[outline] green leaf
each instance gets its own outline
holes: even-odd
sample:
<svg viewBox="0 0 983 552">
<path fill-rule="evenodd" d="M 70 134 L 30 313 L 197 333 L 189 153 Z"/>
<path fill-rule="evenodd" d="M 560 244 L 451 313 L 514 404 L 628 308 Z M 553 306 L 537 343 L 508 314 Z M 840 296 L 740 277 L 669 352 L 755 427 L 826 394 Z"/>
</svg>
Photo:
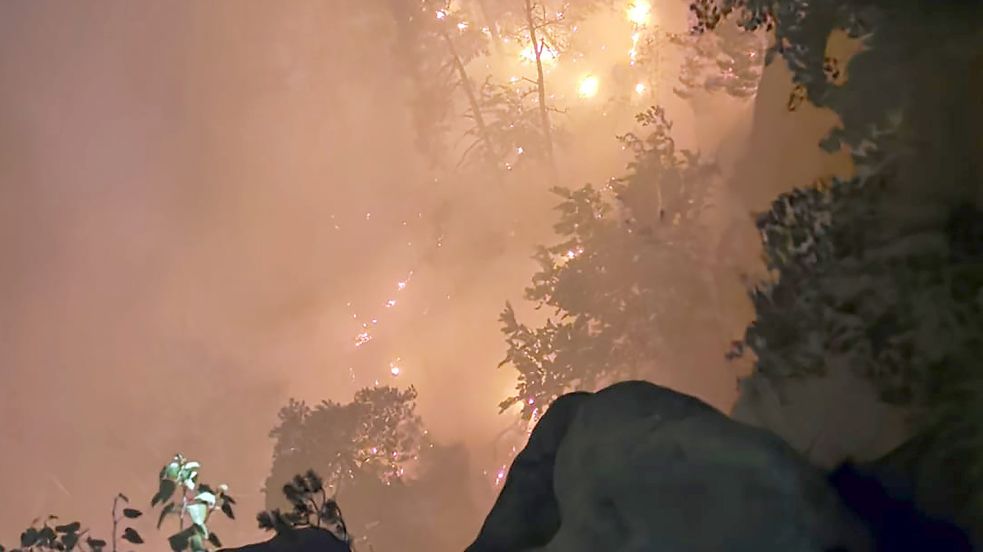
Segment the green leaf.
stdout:
<svg viewBox="0 0 983 552">
<path fill-rule="evenodd" d="M 199 462 L 194 461 L 190 461 L 186 463 L 185 463 L 183 467 L 187 470 L 191 471 L 200 469 L 201 466 Z"/>
<path fill-rule="evenodd" d="M 39 538 L 42 543 L 50 543 L 56 539 L 56 534 L 54 530 L 49 526 L 45 525 L 39 532 Z"/>
<path fill-rule="evenodd" d="M 134 544 L 141 544 L 144 542 L 142 538 L 137 531 L 128 527 L 124 529 L 122 537 L 125 540 Z"/>
<path fill-rule="evenodd" d="M 207 516 L 207 506 L 204 504 L 199 503 L 195 504 L 187 505 L 186 509 L 192 521 L 195 525 L 204 526 Z"/>
<path fill-rule="evenodd" d="M 159 489 L 157 493 L 153 498 L 151 502 L 152 507 L 157 505 L 157 504 L 166 502 L 171 498 L 176 490 L 176 483 L 170 479 L 162 478 L 159 485 Z"/>
<path fill-rule="evenodd" d="M 55 531 L 59 533 L 65 534 L 76 533 L 80 530 L 80 523 L 76 521 L 65 525 L 60 525 L 55 527 Z"/>
<path fill-rule="evenodd" d="M 216 533 L 211 533 L 208 538 L 208 542 L 209 542 L 213 545 L 218 548 L 222 548 L 222 543 Z"/>
<path fill-rule="evenodd" d="M 207 552 L 207 548 L 204 543 L 205 542 L 201 534 L 194 534 L 189 540 L 189 544 L 191 548 L 192 552 Z"/>
<path fill-rule="evenodd" d="M 124 517 L 131 519 L 135 519 L 142 516 L 142 511 L 130 508 L 125 508 L 123 512 Z"/>
<path fill-rule="evenodd" d="M 210 492 L 200 492 L 195 498 L 196 501 L 206 504 L 210 507 L 214 507 L 216 502 L 216 498 L 214 494 Z"/>
<path fill-rule="evenodd" d="M 86 540 L 87 545 L 95 552 L 101 551 L 106 545 L 106 541 L 89 537 Z"/>
<path fill-rule="evenodd" d="M 230 519 L 234 520 L 235 516 L 232 507 L 232 503 L 229 501 L 223 501 L 221 507 L 221 511 Z"/>
<path fill-rule="evenodd" d="M 160 528 L 166 516 L 175 512 L 176 508 L 177 508 L 175 503 L 171 502 L 166 505 L 162 510 L 159 516 L 157 524 L 157 528 Z"/>
<path fill-rule="evenodd" d="M 62 536 L 62 541 L 65 546 L 67 550 L 72 550 L 75 548 L 79 541 L 80 536 L 77 533 L 71 532 L 66 534 Z"/>
<path fill-rule="evenodd" d="M 174 481 L 177 479 L 181 469 L 181 466 L 176 462 L 172 462 L 166 466 L 162 472 L 161 478 Z"/>
<path fill-rule="evenodd" d="M 186 550 L 188 546 L 189 540 L 195 533 L 193 526 L 173 535 L 168 538 L 168 542 L 173 552 L 182 552 Z"/>
<path fill-rule="evenodd" d="M 22 548 L 28 548 L 35 545 L 39 539 L 39 534 L 37 529 L 33 528 L 29 528 L 22 533 L 20 539 Z"/>
</svg>

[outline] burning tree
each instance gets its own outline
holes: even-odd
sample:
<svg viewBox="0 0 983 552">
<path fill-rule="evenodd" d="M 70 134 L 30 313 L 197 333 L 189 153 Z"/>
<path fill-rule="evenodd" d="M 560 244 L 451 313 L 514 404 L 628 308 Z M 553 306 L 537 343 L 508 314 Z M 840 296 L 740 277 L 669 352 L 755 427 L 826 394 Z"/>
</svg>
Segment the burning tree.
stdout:
<svg viewBox="0 0 983 552">
<path fill-rule="evenodd" d="M 577 190 L 558 188 L 560 219 L 554 228 L 564 239 L 555 245 L 540 248 L 535 256 L 541 267 L 524 297 L 553 313 L 543 326 L 534 329 L 518 322 L 510 304 L 500 316 L 509 349 L 504 362 L 519 371 L 517 391 L 500 404 L 502 411 L 521 403 L 523 418 L 529 418 L 559 395 L 577 389 L 591 390 L 604 383 L 622 378 L 651 376 L 664 366 L 672 366 L 692 352 L 693 335 L 706 335 L 716 325 L 712 308 L 701 308 L 709 283 L 704 280 L 707 242 L 700 219 L 708 206 L 715 170 L 695 153 L 677 149 L 671 135 L 671 125 L 662 109 L 652 108 L 637 117 L 650 134 L 643 139 L 631 134 L 619 138 L 635 155 L 627 177 L 612 182 L 608 188 L 615 200 L 589 184 Z"/>
<path fill-rule="evenodd" d="M 449 119 L 454 113 L 454 103 L 447 100 L 460 90 L 467 103 L 467 116 L 475 123 L 477 139 L 484 144 L 483 153 L 486 161 L 493 165 L 498 165 L 498 157 L 485 126 L 479 99 L 479 92 L 467 69 L 468 64 L 477 57 L 488 54 L 488 39 L 481 29 L 469 22 L 462 9 L 452 9 L 449 2 L 440 0 L 415 0 L 411 2 L 388 0 L 387 5 L 396 25 L 395 52 L 401 60 L 415 91 L 415 96 L 411 104 L 414 122 L 418 137 L 418 146 L 435 167 L 441 165 L 447 154 L 447 147 L 444 142 L 449 126 Z"/>
<path fill-rule="evenodd" d="M 271 501 L 279 499 L 280 489 L 297 474 L 312 469 L 324 475 L 327 485 L 337 493 L 347 483 L 366 479 L 387 483 L 401 481 L 407 467 L 415 461 L 426 439 L 421 419 L 415 413 L 417 393 L 413 386 L 403 391 L 389 386 L 362 388 L 356 393 L 353 401 L 347 404 L 325 401 L 312 408 L 303 402 L 292 400 L 279 414 L 280 421 L 270 434 L 275 440 L 273 466 L 266 484 L 267 506 L 272 510 L 278 506 Z"/>
</svg>

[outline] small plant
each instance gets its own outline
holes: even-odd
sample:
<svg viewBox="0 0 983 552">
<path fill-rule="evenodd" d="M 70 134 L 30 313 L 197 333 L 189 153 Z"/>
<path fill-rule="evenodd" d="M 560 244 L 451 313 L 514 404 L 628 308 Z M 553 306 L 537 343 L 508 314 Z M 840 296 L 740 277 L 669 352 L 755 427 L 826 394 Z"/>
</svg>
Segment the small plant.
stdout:
<svg viewBox="0 0 983 552">
<path fill-rule="evenodd" d="M 27 552 L 56 550 L 61 551 L 70 551 L 77 550 L 87 552 L 102 552 L 106 545 L 106 541 L 87 536 L 88 529 L 82 529 L 78 521 L 60 525 L 51 525 L 57 521 L 57 516 L 49 515 L 43 522 L 37 519 L 20 535 L 20 546 L 9 550 L 9 552 Z M 0 545 L 0 552 L 7 552 L 6 548 Z"/>
<path fill-rule="evenodd" d="M 188 459 L 178 453 L 172 461 L 163 467 L 160 473 L 159 489 L 151 502 L 152 506 L 163 505 L 156 525 L 159 529 L 168 516 L 178 517 L 179 530 L 168 538 L 171 549 L 175 552 L 204 552 L 209 550 L 210 545 L 217 548 L 222 546 L 220 539 L 207 525 L 213 512 L 220 511 L 231 519 L 235 518 L 232 506 L 236 503 L 227 493 L 228 489 L 225 484 L 214 488 L 198 481 L 200 463 Z"/>
<path fill-rule="evenodd" d="M 20 535 L 20 547 L 8 550 L 10 552 L 61 551 L 103 552 L 107 546 L 107 542 L 87 535 L 88 529 L 81 529 L 81 523 L 77 521 L 65 524 L 56 524 L 58 517 L 50 514 L 44 521 L 37 519 Z M 143 515 L 141 511 L 125 507 L 119 512 L 120 502 L 129 503 L 128 497 L 120 493 L 114 498 L 112 510 L 113 524 L 112 552 L 117 552 L 118 535 L 124 540 L 134 544 L 142 544 L 143 540 L 137 531 L 129 527 L 124 528 L 121 536 L 118 531 L 120 522 L 125 519 L 134 519 Z M 6 548 L 0 545 L 0 552 L 8 552 Z"/>
<path fill-rule="evenodd" d="M 308 527 L 325 528 L 346 544 L 353 540 L 348 532 L 338 504 L 333 497 L 328 497 L 324 487 L 323 479 L 313 470 L 309 470 L 303 475 L 297 475 L 282 488 L 283 493 L 292 506 L 292 510 L 284 513 L 279 509 L 260 512 L 256 517 L 261 529 L 278 533 L 288 530 Z"/>
<path fill-rule="evenodd" d="M 119 533 L 119 523 L 124 519 L 135 519 L 143 516 L 142 511 L 127 507 L 123 507 L 122 511 L 118 515 L 119 504 L 121 500 L 124 504 L 129 504 L 129 500 L 124 494 L 120 493 L 114 498 L 112 511 L 113 523 L 113 529 L 112 552 L 117 552 L 117 536 L 119 536 L 124 540 L 133 544 L 143 544 L 144 542 L 141 536 L 137 531 L 130 527 L 125 527 L 121 536 Z"/>
</svg>

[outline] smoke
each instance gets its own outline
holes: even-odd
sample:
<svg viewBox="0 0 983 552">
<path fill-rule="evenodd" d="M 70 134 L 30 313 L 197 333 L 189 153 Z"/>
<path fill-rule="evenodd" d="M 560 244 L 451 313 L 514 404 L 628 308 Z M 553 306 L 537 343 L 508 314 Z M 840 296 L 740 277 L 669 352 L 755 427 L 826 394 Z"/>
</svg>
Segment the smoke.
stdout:
<svg viewBox="0 0 983 552">
<path fill-rule="evenodd" d="M 498 185 L 478 179 L 434 180 L 415 153 L 405 85 L 385 33 L 352 32 L 325 2 L 251 3 L 104 2 L 98 5 L 34 0 L 0 5 L 0 368 L 0 447 L 6 452 L 0 476 L 0 541 L 15 535 L 34 518 L 51 513 L 93 524 L 95 534 L 106 534 L 111 497 L 121 490 L 142 505 L 151 494 L 159 466 L 178 451 L 203 462 L 205 479 L 229 483 L 246 519 L 263 505 L 259 489 L 269 469 L 271 445 L 266 435 L 287 398 L 348 401 L 355 390 L 375 382 L 418 386 L 423 419 L 437 439 L 482 449 L 510 420 L 495 413 L 512 382 L 510 372 L 494 369 L 505 348 L 495 320 L 506 299 L 518 300 L 535 267 L 530 258 L 534 244 L 551 242 L 552 204 L 546 177 Z M 724 151 L 736 160 L 745 144 L 727 136 L 746 136 L 751 109 L 713 101 L 694 112 L 681 101 L 669 106 L 682 146 Z M 562 169 L 569 186 L 619 175 L 626 157 L 612 145 L 620 124 L 606 120 L 574 145 L 587 154 L 564 160 Z M 732 397 L 726 388 L 734 375 L 724 372 L 716 382 L 688 381 L 688 393 L 705 389 L 721 404 Z M 356 349 L 353 338 L 368 328 L 373 340 Z M 735 208 L 731 221 L 749 225 L 745 208 Z M 402 372 L 394 379 L 388 365 L 398 358 Z M 731 286 L 727 293 L 743 298 L 743 288 Z M 685 14 L 681 2 L 667 14 Z"/>
<path fill-rule="evenodd" d="M 92 523 L 96 533 L 105 533 L 110 497 L 122 490 L 141 503 L 150 495 L 158 467 L 178 450 L 204 462 L 203 477 L 229 482 L 247 514 L 261 507 L 260 485 L 268 472 L 271 447 L 266 435 L 287 398 L 349 400 L 354 390 L 388 377 L 388 362 L 398 355 L 405 368 L 395 385 L 416 384 L 421 391 L 421 412 L 438 439 L 478 442 L 508 422 L 494 413 L 511 380 L 506 372 L 493 370 L 503 350 L 495 321 L 500 305 L 529 279 L 531 244 L 545 240 L 550 221 L 521 222 L 532 211 L 545 212 L 552 200 L 545 189 L 496 191 L 474 182 L 433 182 L 413 152 L 405 95 L 386 40 L 351 41 L 322 2 L 269 6 L 228 3 L 114 3 L 94 7 L 50 2 L 5 3 L 0 18 L 0 267 L 0 365 L 3 369 L 0 434 L 6 455 L 1 476 L 0 535 L 15 535 L 34 518 L 51 513 Z M 351 341 L 363 321 L 377 317 L 376 340 L 357 350 Z M 411 271 L 412 277 L 391 310 L 383 306 Z"/>
</svg>

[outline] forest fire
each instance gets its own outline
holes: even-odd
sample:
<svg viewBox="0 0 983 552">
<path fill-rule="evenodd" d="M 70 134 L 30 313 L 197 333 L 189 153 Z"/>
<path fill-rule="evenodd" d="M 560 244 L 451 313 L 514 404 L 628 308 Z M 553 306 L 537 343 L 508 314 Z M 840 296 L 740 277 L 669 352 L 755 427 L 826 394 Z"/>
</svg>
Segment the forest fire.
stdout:
<svg viewBox="0 0 983 552">
<path fill-rule="evenodd" d="M 605 529 L 597 504 L 637 508 L 639 519 L 652 514 L 662 475 L 681 474 L 725 497 L 767 495 L 773 473 L 810 487 L 784 489 L 782 499 L 825 517 L 843 481 L 822 478 L 845 458 L 863 459 L 864 466 L 905 466 L 957 523 L 977 523 L 983 491 L 980 412 L 981 254 L 979 99 L 983 10 L 966 1 L 925 14 L 908 3 L 696 0 L 352 0 L 241 4 L 233 0 L 108 6 L 38 0 L 0 3 L 0 364 L 0 447 L 10 452 L 0 473 L 0 543 L 21 538 L 19 552 L 162 549 L 207 552 L 287 534 L 315 534 L 344 549 L 452 552 L 474 541 L 500 493 L 544 481 L 551 492 L 524 512 L 576 511 L 544 524 L 580 523 L 569 535 Z M 726 497 L 711 509 L 687 505 L 703 531 L 658 519 L 627 528 L 626 542 L 649 544 L 653 528 L 711 540 L 726 523 L 700 515 L 755 515 Z M 487 549 L 569 549 L 548 534 L 528 546 L 508 542 Z M 773 510 L 784 528 L 803 525 L 785 502 Z M 771 520 L 743 536 L 770 536 Z M 651 412 L 692 412 L 685 422 Z M 535 523 L 535 515 L 501 516 Z"/>
</svg>

